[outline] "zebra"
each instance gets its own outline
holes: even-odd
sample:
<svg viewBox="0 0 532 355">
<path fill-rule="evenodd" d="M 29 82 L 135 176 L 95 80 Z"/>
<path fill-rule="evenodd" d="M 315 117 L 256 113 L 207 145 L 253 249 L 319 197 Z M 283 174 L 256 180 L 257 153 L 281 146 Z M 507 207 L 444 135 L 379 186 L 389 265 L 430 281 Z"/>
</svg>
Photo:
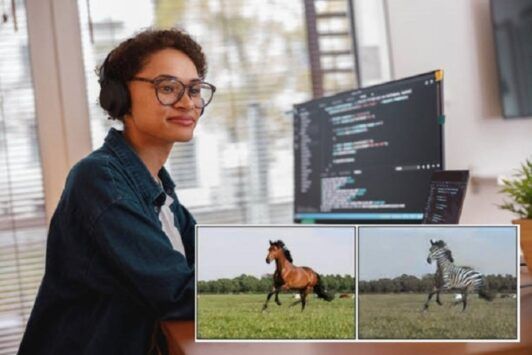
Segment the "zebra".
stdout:
<svg viewBox="0 0 532 355">
<path fill-rule="evenodd" d="M 436 295 L 436 302 L 441 306 L 440 295 L 440 291 L 445 290 L 458 289 L 461 293 L 461 299 L 454 302 L 455 305 L 462 303 L 463 305 L 462 311 L 465 311 L 467 304 L 467 296 L 468 292 L 478 292 L 479 296 L 488 301 L 493 301 L 494 295 L 488 292 L 486 287 L 486 283 L 483 275 L 469 267 L 465 266 L 458 266 L 454 264 L 454 260 L 451 252 L 447 247 L 446 243 L 442 240 L 434 241 L 430 240 L 431 245 L 427 259 L 429 264 L 434 260 L 437 264 L 437 268 L 435 276 L 435 284 L 433 288 L 429 293 L 423 309 L 424 311 L 428 309 L 429 302 L 435 293 Z"/>
</svg>

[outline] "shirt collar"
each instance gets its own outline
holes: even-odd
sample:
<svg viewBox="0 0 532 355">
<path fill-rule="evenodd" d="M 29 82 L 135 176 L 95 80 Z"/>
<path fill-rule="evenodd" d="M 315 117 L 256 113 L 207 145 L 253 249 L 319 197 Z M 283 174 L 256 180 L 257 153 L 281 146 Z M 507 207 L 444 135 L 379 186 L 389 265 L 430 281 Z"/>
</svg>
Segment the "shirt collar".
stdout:
<svg viewBox="0 0 532 355">
<path fill-rule="evenodd" d="M 149 203 L 155 204 L 159 206 L 163 204 L 166 197 L 164 193 L 171 194 L 175 187 L 175 184 L 164 166 L 159 170 L 158 175 L 162 183 L 162 187 L 154 180 L 146 166 L 131 146 L 126 141 L 123 136 L 123 132 L 111 127 L 105 139 L 104 146 L 108 148 L 115 153 L 126 169 L 133 177 L 141 192 L 144 199 Z"/>
</svg>

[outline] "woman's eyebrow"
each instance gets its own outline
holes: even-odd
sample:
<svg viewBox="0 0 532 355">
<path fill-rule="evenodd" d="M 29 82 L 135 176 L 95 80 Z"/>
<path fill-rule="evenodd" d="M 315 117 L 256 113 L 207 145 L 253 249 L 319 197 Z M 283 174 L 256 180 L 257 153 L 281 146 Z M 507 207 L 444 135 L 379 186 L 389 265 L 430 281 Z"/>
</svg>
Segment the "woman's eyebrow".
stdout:
<svg viewBox="0 0 532 355">
<path fill-rule="evenodd" d="M 174 76 L 175 75 L 165 74 L 161 74 L 156 77 L 157 78 L 162 78 L 175 79 L 179 80 L 184 81 L 182 78 Z M 201 79 L 196 77 L 197 78 L 192 78 L 188 81 L 189 83 L 194 82 L 199 82 L 203 81 Z"/>
</svg>

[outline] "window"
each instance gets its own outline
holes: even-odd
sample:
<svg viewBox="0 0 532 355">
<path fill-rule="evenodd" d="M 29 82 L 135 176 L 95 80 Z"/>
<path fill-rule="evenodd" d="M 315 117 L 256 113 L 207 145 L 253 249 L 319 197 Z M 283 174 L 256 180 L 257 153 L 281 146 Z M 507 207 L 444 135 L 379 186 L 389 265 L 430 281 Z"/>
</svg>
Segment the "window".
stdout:
<svg viewBox="0 0 532 355">
<path fill-rule="evenodd" d="M 0 24 L 0 354 L 11 354 L 16 353 L 32 307 L 43 273 L 46 232 L 46 225 L 42 173 L 39 148 L 36 143 L 37 139 L 34 97 L 29 59 L 25 6 L 24 0 L 15 0 L 17 28 L 15 31 L 13 14 L 7 12 L 8 20 Z"/>
<path fill-rule="evenodd" d="M 303 3 L 279 0 L 260 2 L 219 0 L 206 2 L 176 1 L 138 1 L 133 8 L 127 1 L 90 0 L 78 0 L 90 109 L 92 133 L 94 148 L 100 146 L 110 124 L 97 104 L 99 89 L 94 71 L 95 66 L 101 63 L 110 49 L 142 27 L 180 27 L 185 29 L 204 47 L 209 65 L 207 80 L 218 86 L 215 98 L 201 119 L 192 142 L 187 144 L 176 144 L 166 166 L 176 181 L 179 198 L 191 211 L 200 223 L 291 223 L 293 207 L 292 105 L 309 99 L 311 95 Z"/>
</svg>

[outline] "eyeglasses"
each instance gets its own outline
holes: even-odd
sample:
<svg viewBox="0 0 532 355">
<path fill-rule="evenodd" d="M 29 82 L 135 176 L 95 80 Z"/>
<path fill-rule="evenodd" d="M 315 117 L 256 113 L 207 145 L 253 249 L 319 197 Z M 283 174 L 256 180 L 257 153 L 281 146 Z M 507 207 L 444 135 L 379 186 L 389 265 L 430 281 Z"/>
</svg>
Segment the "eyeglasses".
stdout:
<svg viewBox="0 0 532 355">
<path fill-rule="evenodd" d="M 141 81 L 153 84 L 156 96 L 161 105 L 168 106 L 172 106 L 182 98 L 186 91 L 189 97 L 197 108 L 203 109 L 210 103 L 216 90 L 215 85 L 198 80 L 193 81 L 187 85 L 185 84 L 175 77 L 167 75 L 162 75 L 153 79 L 149 79 L 140 77 L 135 77 L 130 80 L 133 81 Z"/>
</svg>

